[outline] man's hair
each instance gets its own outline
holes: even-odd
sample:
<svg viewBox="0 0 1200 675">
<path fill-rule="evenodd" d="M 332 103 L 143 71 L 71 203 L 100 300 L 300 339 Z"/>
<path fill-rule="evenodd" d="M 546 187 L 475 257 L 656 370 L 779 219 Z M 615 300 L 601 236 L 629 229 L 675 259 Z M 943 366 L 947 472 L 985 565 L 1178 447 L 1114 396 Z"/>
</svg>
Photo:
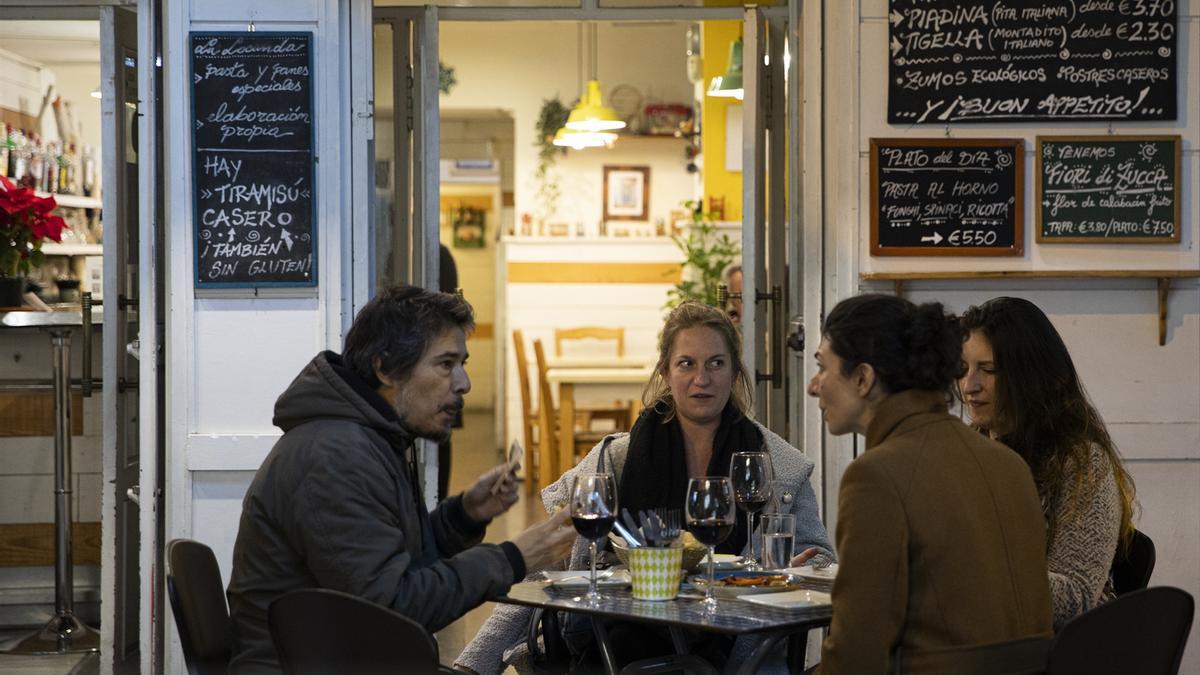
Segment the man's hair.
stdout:
<svg viewBox="0 0 1200 675">
<path fill-rule="evenodd" d="M 464 298 L 456 294 L 442 293 L 408 285 L 398 285 L 380 291 L 357 315 L 346 337 L 343 359 L 347 366 L 373 389 L 382 385 L 375 371 L 376 363 L 385 375 L 403 380 L 411 373 L 433 340 L 452 328 L 458 328 L 467 333 L 475 328 L 473 310 Z"/>
</svg>

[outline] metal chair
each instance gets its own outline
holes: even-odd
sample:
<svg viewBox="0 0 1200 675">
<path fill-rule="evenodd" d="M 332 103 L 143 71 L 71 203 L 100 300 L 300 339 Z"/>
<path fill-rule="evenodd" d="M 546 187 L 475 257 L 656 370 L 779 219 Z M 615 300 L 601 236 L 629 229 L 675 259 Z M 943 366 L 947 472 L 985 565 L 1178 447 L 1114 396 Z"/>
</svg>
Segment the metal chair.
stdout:
<svg viewBox="0 0 1200 675">
<path fill-rule="evenodd" d="M 269 628 L 284 672 L 289 674 L 344 673 L 443 673 L 454 672 L 440 666 L 437 643 L 422 625 L 390 609 L 353 595 L 327 589 L 302 589 L 287 593 L 270 604 L 268 615 Z"/>
<path fill-rule="evenodd" d="M 1194 601 L 1188 592 L 1172 587 L 1158 587 L 1130 592 L 1080 615 L 1065 625 L 1056 636 L 1051 647 L 1046 675 L 1103 675 L 1109 673 L 1137 673 L 1141 675 L 1174 675 L 1178 672 L 1193 619 Z"/>
<path fill-rule="evenodd" d="M 1131 592 L 1147 588 L 1156 562 L 1156 551 L 1153 541 L 1145 534 L 1135 529 L 1127 553 L 1119 548 L 1113 562 L 1111 569 L 1113 588 L 1118 596 Z"/>
<path fill-rule="evenodd" d="M 232 641 L 230 621 L 223 585 L 216 559 L 211 549 L 202 543 L 187 539 L 174 539 L 167 546 L 168 573 L 166 578 L 168 595 L 177 627 L 188 672 L 192 675 L 224 675 L 227 671 L 232 652 Z"/>
</svg>

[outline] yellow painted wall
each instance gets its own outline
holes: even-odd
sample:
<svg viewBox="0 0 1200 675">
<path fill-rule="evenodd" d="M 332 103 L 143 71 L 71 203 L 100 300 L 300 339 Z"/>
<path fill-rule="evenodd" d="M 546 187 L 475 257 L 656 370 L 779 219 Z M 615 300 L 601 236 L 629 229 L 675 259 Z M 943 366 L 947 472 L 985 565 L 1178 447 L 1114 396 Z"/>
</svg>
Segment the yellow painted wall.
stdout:
<svg viewBox="0 0 1200 675">
<path fill-rule="evenodd" d="M 740 220 L 742 208 L 742 173 L 725 171 L 725 147 L 726 111 L 731 106 L 741 106 L 741 101 L 728 98 L 716 98 L 705 96 L 702 107 L 702 130 L 704 202 L 705 210 L 709 207 L 709 196 L 725 197 L 724 220 Z M 702 41 L 704 88 L 708 87 L 713 77 L 724 74 L 728 66 L 729 50 L 731 44 L 741 35 L 742 22 L 734 20 L 724 21 L 707 21 L 703 22 Z"/>
</svg>

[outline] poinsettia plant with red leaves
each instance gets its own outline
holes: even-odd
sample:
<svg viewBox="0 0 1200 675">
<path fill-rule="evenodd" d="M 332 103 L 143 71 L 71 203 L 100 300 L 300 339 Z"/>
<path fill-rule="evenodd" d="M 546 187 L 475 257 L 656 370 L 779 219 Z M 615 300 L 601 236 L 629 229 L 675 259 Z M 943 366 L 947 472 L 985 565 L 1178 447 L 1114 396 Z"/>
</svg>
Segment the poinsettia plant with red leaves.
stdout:
<svg viewBox="0 0 1200 675">
<path fill-rule="evenodd" d="M 62 217 L 51 214 L 58 204 L 53 196 L 39 197 L 31 189 L 18 187 L 6 178 L 0 177 L 3 188 L 0 192 L 0 277 L 15 277 L 41 265 L 45 261 L 41 247 L 45 239 L 61 242 L 62 231 L 68 227 Z"/>
</svg>

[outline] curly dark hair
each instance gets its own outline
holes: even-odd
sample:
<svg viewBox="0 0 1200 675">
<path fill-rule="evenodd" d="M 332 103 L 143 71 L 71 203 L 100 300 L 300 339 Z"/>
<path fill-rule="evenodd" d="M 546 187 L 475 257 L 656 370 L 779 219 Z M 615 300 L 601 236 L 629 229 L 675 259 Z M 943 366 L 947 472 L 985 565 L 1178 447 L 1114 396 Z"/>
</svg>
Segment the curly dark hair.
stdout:
<svg viewBox="0 0 1200 675">
<path fill-rule="evenodd" d="M 465 299 L 457 294 L 443 293 L 409 285 L 398 285 L 381 290 L 357 315 L 346 337 L 343 358 L 347 366 L 373 389 L 382 385 L 376 374 L 376 362 L 382 372 L 393 378 L 404 379 L 411 373 L 432 341 L 451 328 L 459 328 L 468 333 L 475 328 L 473 309 Z"/>
<path fill-rule="evenodd" d="M 940 303 L 915 304 L 900 297 L 878 294 L 867 294 L 846 299 L 838 303 L 824 320 L 822 333 L 832 349 L 842 361 L 844 375 L 849 375 L 859 364 L 866 363 L 872 366 L 886 393 L 897 393 L 911 389 L 935 390 L 945 392 L 949 401 L 956 381 L 961 372 L 962 336 L 955 317 L 946 313 Z"/>
<path fill-rule="evenodd" d="M 1040 493 L 1052 514 L 1056 504 L 1072 495 L 1067 514 L 1090 501 L 1098 477 L 1086 469 L 1091 463 L 1092 445 L 1099 446 L 1110 461 L 1122 501 L 1121 541 L 1126 544 L 1132 536 L 1133 524 L 1134 483 L 1123 464 L 1103 421 L 1085 391 L 1064 341 L 1046 315 L 1031 301 L 1012 297 L 997 297 L 979 306 L 969 307 L 960 318 L 964 342 L 974 332 L 980 332 L 990 344 L 996 373 L 994 406 L 1001 429 L 991 430 L 1000 441 L 1018 453 L 1029 465 Z M 1065 485 L 1067 463 L 1079 467 L 1074 485 Z"/>
</svg>

